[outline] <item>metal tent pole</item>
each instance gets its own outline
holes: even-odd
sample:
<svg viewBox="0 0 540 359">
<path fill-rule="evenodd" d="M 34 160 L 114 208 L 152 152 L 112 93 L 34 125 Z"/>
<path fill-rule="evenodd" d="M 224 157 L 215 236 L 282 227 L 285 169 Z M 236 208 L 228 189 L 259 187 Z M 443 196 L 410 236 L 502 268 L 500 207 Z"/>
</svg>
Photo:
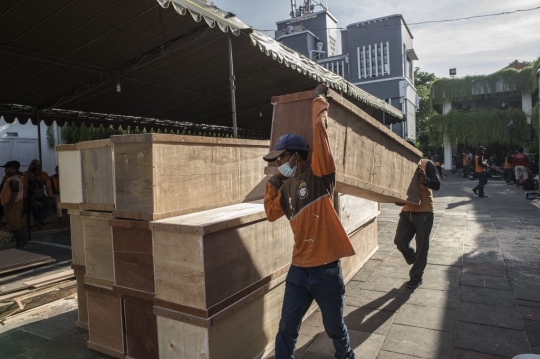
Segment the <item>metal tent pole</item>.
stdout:
<svg viewBox="0 0 540 359">
<path fill-rule="evenodd" d="M 231 100 L 232 111 L 233 125 L 233 137 L 238 139 L 237 120 L 236 106 L 235 91 L 235 81 L 233 61 L 231 34 L 232 33 L 228 32 L 228 45 L 229 55 L 230 73 L 229 80 L 230 78 Z"/>
</svg>

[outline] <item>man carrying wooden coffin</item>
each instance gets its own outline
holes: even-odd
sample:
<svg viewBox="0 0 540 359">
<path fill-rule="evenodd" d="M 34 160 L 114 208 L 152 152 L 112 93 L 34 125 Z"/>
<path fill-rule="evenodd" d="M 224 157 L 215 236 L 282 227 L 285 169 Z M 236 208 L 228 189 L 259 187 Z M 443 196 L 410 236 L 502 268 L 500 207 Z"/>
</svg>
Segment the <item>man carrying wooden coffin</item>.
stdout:
<svg viewBox="0 0 540 359">
<path fill-rule="evenodd" d="M 274 221 L 284 215 L 289 219 L 294 235 L 295 242 L 293 252 L 292 263 L 287 276 L 282 313 L 275 348 L 276 359 L 293 359 L 295 347 L 302 318 L 315 299 L 321 311 L 326 332 L 333 341 L 335 349 L 335 357 L 339 359 L 350 359 L 356 357 L 350 346 L 348 331 L 343 319 L 343 314 L 345 286 L 343 281 L 340 258 L 355 255 L 354 249 L 333 207 L 333 194 L 336 182 L 335 177 L 336 166 L 331 152 L 325 125 L 328 108 L 327 96 L 328 88 L 324 85 L 318 85 L 312 107 L 313 138 L 312 159 L 308 164 L 308 145 L 301 136 L 294 134 L 287 134 L 280 137 L 272 151 L 263 158 L 269 162 L 277 161 L 279 172 L 268 181 L 264 200 L 264 207 L 269 221 Z"/>
<path fill-rule="evenodd" d="M 431 160 L 423 158 L 417 169 L 417 175 L 420 181 L 420 204 L 416 205 L 410 204 L 396 203 L 396 205 L 403 206 L 401 211 L 395 236 L 394 243 L 402 254 L 407 264 L 412 265 L 409 274 L 410 280 L 405 283 L 406 287 L 413 289 L 418 287 L 422 282 L 423 274 L 427 264 L 427 257 L 429 248 L 430 234 L 433 226 L 434 216 L 434 207 L 432 190 L 439 190 L 441 185 L 435 164 Z M 416 252 L 410 245 L 414 236 L 416 245 Z"/>
</svg>

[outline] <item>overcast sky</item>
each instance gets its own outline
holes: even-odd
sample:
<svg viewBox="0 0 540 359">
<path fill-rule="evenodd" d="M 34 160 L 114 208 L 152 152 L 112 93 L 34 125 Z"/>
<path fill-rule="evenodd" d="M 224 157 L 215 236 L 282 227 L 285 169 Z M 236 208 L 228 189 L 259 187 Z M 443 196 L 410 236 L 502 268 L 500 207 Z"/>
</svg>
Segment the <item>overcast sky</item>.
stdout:
<svg viewBox="0 0 540 359">
<path fill-rule="evenodd" d="M 338 27 L 345 27 L 349 24 L 394 14 L 402 14 L 412 33 L 415 51 L 419 58 L 414 64 L 425 71 L 435 73 L 437 77 L 448 77 L 448 68 L 457 68 L 458 77 L 469 75 L 490 74 L 506 66 L 514 60 L 532 61 L 540 56 L 540 9 L 512 14 L 449 22 L 418 25 L 412 25 L 417 22 L 458 18 L 540 7 L 540 0 L 449 0 L 445 1 L 425 0 L 394 0 L 378 1 L 328 0 L 329 11 L 338 19 Z M 218 7 L 236 14 L 239 19 L 257 29 L 272 30 L 276 28 L 275 22 L 289 19 L 290 0 L 213 0 Z M 297 5 L 302 4 L 303 0 L 296 0 Z M 264 32 L 273 38 L 273 32 Z"/>
</svg>

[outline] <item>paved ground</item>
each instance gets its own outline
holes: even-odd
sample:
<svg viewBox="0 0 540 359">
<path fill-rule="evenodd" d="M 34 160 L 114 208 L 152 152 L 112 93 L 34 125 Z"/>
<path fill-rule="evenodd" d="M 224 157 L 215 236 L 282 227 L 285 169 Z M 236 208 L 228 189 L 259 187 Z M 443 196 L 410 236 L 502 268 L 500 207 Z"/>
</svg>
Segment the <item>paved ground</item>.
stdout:
<svg viewBox="0 0 540 359">
<path fill-rule="evenodd" d="M 381 359 L 414 358 L 496 359 L 509 358 L 522 353 L 540 353 L 540 210 L 538 201 L 526 201 L 524 191 L 499 181 L 490 181 L 486 187 L 488 198 L 482 199 L 473 195 L 471 189 L 476 183 L 454 177 L 444 178 L 442 188 L 436 195 L 435 202 L 436 214 L 424 283 L 415 291 L 406 289 L 403 284 L 408 278 L 408 267 L 393 244 L 399 208 L 393 205 L 383 205 L 379 222 L 379 250 L 347 285 L 345 319 L 357 357 L 362 359 L 377 358 Z M 323 332 L 320 313 L 316 312 L 302 326 L 297 357 L 304 359 L 333 358 L 333 345 Z"/>
<path fill-rule="evenodd" d="M 379 250 L 347 285 L 345 317 L 357 358 L 401 359 L 414 358 L 496 359 L 509 358 L 522 353 L 540 353 L 540 206 L 538 202 L 525 201 L 524 191 L 492 180 L 485 188 L 489 198 L 481 199 L 472 194 L 471 189 L 476 183 L 454 177 L 444 179 L 442 188 L 436 195 L 436 212 L 430 252 L 423 285 L 414 291 L 406 289 L 403 284 L 407 280 L 408 267 L 393 244 L 399 208 L 392 205 L 383 205 L 379 223 Z M 0 323 L 0 359 L 57 358 L 109 358 L 86 348 L 87 332 L 75 328 L 76 312 L 69 299 L 64 303 L 55 303 L 60 307 L 20 322 Z M 323 332 L 320 312 L 315 312 L 302 326 L 296 357 L 304 359 L 333 358 L 332 343 Z"/>
</svg>

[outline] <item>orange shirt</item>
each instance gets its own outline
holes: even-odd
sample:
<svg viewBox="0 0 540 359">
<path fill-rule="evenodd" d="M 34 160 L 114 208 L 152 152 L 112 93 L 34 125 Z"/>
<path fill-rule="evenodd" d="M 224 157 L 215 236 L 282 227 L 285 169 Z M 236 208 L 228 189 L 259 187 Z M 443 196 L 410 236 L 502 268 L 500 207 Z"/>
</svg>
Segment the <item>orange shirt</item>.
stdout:
<svg viewBox="0 0 540 359">
<path fill-rule="evenodd" d="M 28 189 L 32 190 L 34 188 L 29 188 L 29 182 L 33 180 L 33 179 L 39 181 L 37 182 L 42 182 L 45 187 L 46 192 L 48 197 L 52 197 L 53 195 L 50 178 L 47 172 L 41 171 L 40 171 L 36 177 L 30 175 L 28 171 L 23 172 L 24 182 L 24 196 L 26 199 Z"/>
<path fill-rule="evenodd" d="M 330 263 L 340 258 L 354 255 L 355 253 L 347 234 L 340 221 L 333 207 L 333 196 L 335 185 L 335 175 L 336 167 L 330 148 L 328 137 L 324 123 L 327 115 L 328 103 L 324 97 L 318 97 L 313 100 L 312 111 L 313 137 L 312 162 L 308 169 L 297 177 L 282 181 L 274 175 L 267 183 L 264 201 L 264 205 L 268 220 L 272 222 L 284 215 L 289 219 L 295 242 L 293 250 L 292 264 L 299 267 L 313 267 Z"/>
<path fill-rule="evenodd" d="M 420 198 L 420 203 L 417 205 L 411 204 L 407 204 L 402 207 L 402 211 L 417 212 L 434 212 L 434 204 L 433 199 L 432 190 L 427 187 L 427 186 L 420 184 L 420 192 L 419 190 Z M 421 159 L 421 165 L 425 173 L 427 173 L 427 163 L 430 161 L 427 159 Z"/>
</svg>

